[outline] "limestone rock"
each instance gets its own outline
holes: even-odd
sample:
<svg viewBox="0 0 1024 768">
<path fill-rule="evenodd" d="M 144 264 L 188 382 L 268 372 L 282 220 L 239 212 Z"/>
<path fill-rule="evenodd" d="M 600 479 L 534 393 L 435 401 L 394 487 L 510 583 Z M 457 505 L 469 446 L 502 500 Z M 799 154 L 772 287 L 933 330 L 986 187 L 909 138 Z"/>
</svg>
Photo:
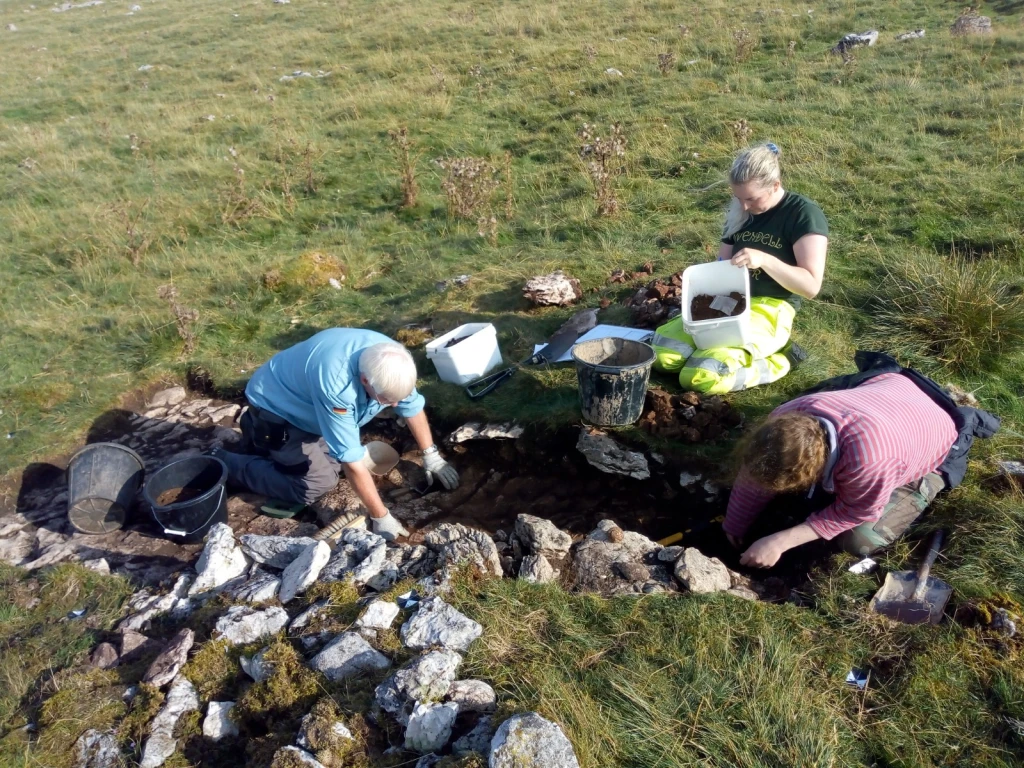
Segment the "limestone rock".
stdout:
<svg viewBox="0 0 1024 768">
<path fill-rule="evenodd" d="M 896 41 L 902 42 L 925 37 L 925 28 L 919 28 L 919 29 L 896 35 Z"/>
<path fill-rule="evenodd" d="M 450 650 L 438 650 L 428 652 L 414 659 L 406 666 L 396 672 L 376 688 L 375 695 L 376 702 L 381 709 L 390 714 L 402 725 L 406 725 L 415 702 L 434 702 L 443 700 L 456 678 L 458 668 L 462 661 L 462 656 Z"/>
<path fill-rule="evenodd" d="M 327 582 L 339 581 L 351 578 L 358 585 L 365 584 L 379 574 L 383 568 L 387 557 L 387 542 L 381 537 L 368 531 L 356 529 L 345 529 L 340 538 L 337 547 L 320 573 L 320 580 Z"/>
<path fill-rule="evenodd" d="M 294 746 L 286 746 L 277 751 L 271 764 L 271 768 L 293 768 L 297 763 L 308 768 L 326 768 L 317 759 L 304 750 Z"/>
<path fill-rule="evenodd" d="M 0 540 L 0 560 L 9 564 L 17 566 L 30 559 L 35 547 L 35 536 L 21 529 L 12 536 Z"/>
<path fill-rule="evenodd" d="M 341 634 L 328 644 L 309 664 L 312 668 L 321 672 L 331 681 L 339 681 L 356 675 L 384 670 L 391 666 L 390 660 L 367 643 L 365 639 L 353 632 L 346 632 Z"/>
<path fill-rule="evenodd" d="M 140 600 L 130 602 L 129 607 L 134 613 L 122 621 L 117 628 L 119 632 L 134 631 L 136 632 L 146 630 L 153 619 L 167 613 L 181 613 L 180 607 L 190 605 L 187 596 L 193 578 L 187 574 L 182 574 L 177 580 L 169 593 L 161 596 L 152 596 L 147 593 L 140 595 Z"/>
<path fill-rule="evenodd" d="M 324 599 L 314 603 L 308 608 L 293 619 L 288 629 L 292 632 L 306 628 L 312 621 L 328 612 L 330 607 L 328 599 Z"/>
<path fill-rule="evenodd" d="M 218 523 L 211 528 L 202 553 L 196 565 L 197 577 L 187 593 L 191 596 L 214 590 L 243 574 L 248 566 L 247 558 L 236 543 L 230 526 L 224 523 Z"/>
<path fill-rule="evenodd" d="M 559 529 L 549 520 L 527 514 L 519 514 L 515 524 L 515 534 L 526 548 L 530 554 L 541 555 L 550 560 L 564 557 L 569 551 L 572 545 L 572 539 L 569 534 Z"/>
<path fill-rule="evenodd" d="M 431 597 L 422 601 L 416 613 L 401 628 L 401 639 L 406 646 L 415 650 L 422 650 L 438 646 L 452 650 L 465 652 L 469 647 L 482 633 L 481 625 L 465 616 L 438 597 Z"/>
<path fill-rule="evenodd" d="M 100 732 L 94 729 L 90 729 L 81 734 L 75 744 L 75 768 L 119 768 L 122 764 L 120 750 L 115 731 Z"/>
<path fill-rule="evenodd" d="M 355 627 L 376 630 L 385 630 L 391 627 L 394 620 L 400 613 L 400 609 L 396 603 L 382 600 L 374 600 L 356 622 Z"/>
<path fill-rule="evenodd" d="M 869 30 L 861 34 L 853 33 L 845 35 L 831 50 L 832 53 L 839 55 L 853 48 L 861 46 L 873 46 L 877 41 L 879 34 L 877 30 Z"/>
<path fill-rule="evenodd" d="M 524 297 L 532 303 L 541 306 L 566 306 L 572 304 L 582 297 L 582 292 L 579 280 L 566 275 L 561 269 L 550 274 L 532 277 L 526 284 L 523 290 Z"/>
<path fill-rule="evenodd" d="M 194 642 L 194 631 L 185 627 L 173 636 L 166 647 L 151 664 L 143 677 L 141 681 L 159 688 L 171 682 L 177 675 L 186 662 L 188 653 Z"/>
<path fill-rule="evenodd" d="M 458 680 L 453 683 L 447 695 L 448 700 L 457 704 L 459 713 L 468 712 L 490 713 L 496 709 L 496 693 L 490 685 L 480 680 Z"/>
<path fill-rule="evenodd" d="M 657 555 L 659 561 L 666 562 L 675 563 L 683 552 L 683 546 L 668 546 L 660 550 Z"/>
<path fill-rule="evenodd" d="M 405 748 L 422 754 L 440 751 L 447 743 L 451 735 L 451 731 L 458 713 L 458 705 L 450 702 L 443 704 L 430 703 L 426 704 L 417 703 L 410 714 L 405 736 Z"/>
<path fill-rule="evenodd" d="M 239 662 L 245 674 L 258 683 L 269 679 L 273 673 L 273 665 L 266 661 L 266 653 L 269 648 L 264 648 L 251 657 L 239 656 Z"/>
<path fill-rule="evenodd" d="M 475 564 L 486 574 L 499 577 L 503 575 L 499 554 L 492 538 L 487 534 L 460 524 L 444 523 L 428 533 L 424 540 L 425 545 L 436 554 L 442 564 L 455 565 L 467 561 Z"/>
<path fill-rule="evenodd" d="M 435 555 L 422 545 L 409 546 L 404 545 L 387 548 L 384 564 L 379 573 L 367 581 L 366 585 L 370 588 L 377 591 L 384 591 L 388 589 L 394 584 L 406 577 L 419 578 L 434 570 L 436 559 Z"/>
<path fill-rule="evenodd" d="M 287 567 L 282 574 L 279 598 L 282 603 L 287 603 L 314 583 L 322 570 L 331 557 L 331 551 L 329 545 L 323 541 L 316 541 L 305 548 Z"/>
<path fill-rule="evenodd" d="M 420 757 L 412 768 L 436 768 L 440 763 L 442 759 L 441 757 L 432 753 Z"/>
<path fill-rule="evenodd" d="M 642 480 L 651 477 L 646 457 L 641 453 L 630 451 L 601 431 L 582 427 L 576 448 L 585 456 L 589 464 L 606 473 L 623 475 Z"/>
<path fill-rule="evenodd" d="M 643 591 L 643 585 L 622 577 L 623 567 L 619 563 L 637 563 L 645 566 L 651 578 L 669 587 L 673 582 L 668 568 L 657 565 L 655 555 L 662 547 L 637 532 L 623 531 L 621 541 L 613 541 L 611 535 L 618 527 L 612 520 L 603 520 L 575 549 L 573 563 L 575 577 L 574 588 L 580 591 L 595 592 L 607 595 L 627 593 L 637 593 Z"/>
<path fill-rule="evenodd" d="M 93 667 L 101 669 L 109 669 L 117 666 L 119 662 L 119 655 L 115 647 L 111 643 L 105 642 L 98 645 L 91 654 L 89 664 Z"/>
<path fill-rule="evenodd" d="M 980 15 L 972 8 L 962 13 L 950 27 L 950 34 L 953 36 L 959 36 L 981 34 L 991 34 L 992 30 L 992 23 L 990 17 Z"/>
<path fill-rule="evenodd" d="M 727 594 L 729 594 L 739 598 L 751 601 L 758 601 L 759 599 L 758 593 L 748 587 L 736 586 L 738 587 L 733 587 L 727 590 Z"/>
<path fill-rule="evenodd" d="M 203 735 L 217 742 L 226 737 L 238 735 L 239 731 L 237 726 L 230 717 L 231 710 L 235 707 L 235 702 L 221 702 L 211 701 L 208 706 L 207 714 L 203 723 Z"/>
<path fill-rule="evenodd" d="M 693 593 L 708 593 L 729 590 L 732 585 L 728 569 L 718 558 L 708 558 L 697 549 L 692 547 L 687 547 L 676 564 L 675 573 L 677 579 Z"/>
<path fill-rule="evenodd" d="M 547 559 L 542 555 L 528 555 L 522 559 L 519 571 L 519 578 L 531 583 L 548 583 L 552 582 L 557 578 L 557 574 Z"/>
<path fill-rule="evenodd" d="M 317 541 L 310 537 L 296 537 L 272 535 L 244 534 L 239 539 L 240 546 L 245 554 L 254 561 L 272 568 L 283 570 L 310 545 Z"/>
<path fill-rule="evenodd" d="M 186 399 L 187 395 L 185 388 L 180 386 L 167 389 L 157 392 L 149 403 L 149 408 L 168 407 L 178 405 Z"/>
<path fill-rule="evenodd" d="M 491 716 L 480 717 L 476 725 L 467 733 L 452 744 L 453 754 L 462 755 L 472 752 L 483 754 L 488 754 L 490 750 L 490 745 L 495 733 L 496 727 Z"/>
<path fill-rule="evenodd" d="M 121 635 L 121 645 L 119 657 L 119 662 L 126 664 L 133 663 L 154 650 L 160 645 L 157 641 L 153 640 L 142 634 L 131 630 L 125 630 Z"/>
<path fill-rule="evenodd" d="M 457 429 L 447 438 L 447 442 L 454 444 L 476 439 L 516 439 L 524 433 L 524 427 L 517 425 L 513 422 L 498 424 L 470 422 Z"/>
<path fill-rule="evenodd" d="M 151 723 L 149 729 L 150 735 L 144 745 L 140 768 L 158 768 L 177 750 L 177 742 L 173 735 L 174 729 L 182 715 L 199 708 L 199 701 L 195 688 L 183 675 L 179 675 L 171 685 L 163 706 Z"/>
<path fill-rule="evenodd" d="M 512 716 L 501 725 L 492 740 L 489 768 L 580 768 L 570 742 L 558 725 L 545 719 L 535 712 Z"/>
<path fill-rule="evenodd" d="M 247 606 L 233 606 L 216 622 L 215 632 L 232 645 L 238 645 L 251 643 L 278 632 L 286 626 L 289 619 L 284 609 L 276 606 L 260 611 Z"/>
<path fill-rule="evenodd" d="M 237 600 L 256 604 L 268 602 L 278 596 L 282 582 L 281 578 L 266 572 L 260 572 L 253 576 L 247 581 L 232 592 L 232 596 Z"/>
<path fill-rule="evenodd" d="M 622 578 L 631 583 L 640 582 L 646 582 L 650 577 L 650 570 L 641 563 L 626 561 L 617 561 L 613 563 L 613 570 Z"/>
</svg>

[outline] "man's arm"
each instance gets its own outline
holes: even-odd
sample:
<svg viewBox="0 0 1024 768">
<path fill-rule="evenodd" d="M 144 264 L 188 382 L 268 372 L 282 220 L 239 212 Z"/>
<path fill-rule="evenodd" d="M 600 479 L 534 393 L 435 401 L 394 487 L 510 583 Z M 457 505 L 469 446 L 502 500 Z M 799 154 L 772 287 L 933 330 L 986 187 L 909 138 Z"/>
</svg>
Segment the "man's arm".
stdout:
<svg viewBox="0 0 1024 768">
<path fill-rule="evenodd" d="M 434 444 L 429 424 L 424 411 L 422 410 L 415 415 L 407 418 L 408 427 L 416 442 L 418 447 L 421 451 L 425 450 Z"/>
<path fill-rule="evenodd" d="M 371 474 L 362 462 L 342 463 L 346 477 L 372 518 L 382 518 L 390 513 L 381 499 L 375 485 Z"/>
</svg>

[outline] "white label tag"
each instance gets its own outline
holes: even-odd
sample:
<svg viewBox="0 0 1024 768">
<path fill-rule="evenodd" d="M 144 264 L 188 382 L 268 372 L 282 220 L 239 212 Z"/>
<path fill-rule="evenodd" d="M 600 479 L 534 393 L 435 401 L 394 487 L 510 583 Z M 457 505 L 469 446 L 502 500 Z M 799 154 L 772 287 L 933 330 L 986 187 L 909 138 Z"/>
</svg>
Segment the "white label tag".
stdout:
<svg viewBox="0 0 1024 768">
<path fill-rule="evenodd" d="M 731 316 L 738 303 L 738 301 L 726 295 L 717 295 L 709 305 L 711 309 L 717 310 Z"/>
</svg>

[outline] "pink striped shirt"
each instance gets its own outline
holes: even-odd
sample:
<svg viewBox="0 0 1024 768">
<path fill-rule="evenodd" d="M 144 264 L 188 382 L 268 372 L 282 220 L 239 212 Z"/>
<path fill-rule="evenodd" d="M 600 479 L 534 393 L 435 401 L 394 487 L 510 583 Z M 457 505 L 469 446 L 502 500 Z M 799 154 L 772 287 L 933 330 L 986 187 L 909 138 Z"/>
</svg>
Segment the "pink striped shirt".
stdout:
<svg viewBox="0 0 1024 768">
<path fill-rule="evenodd" d="M 908 378 L 898 373 L 880 375 L 853 389 L 807 395 L 783 404 L 772 412 L 773 416 L 796 411 L 827 420 L 836 427 L 838 456 L 832 475 L 836 501 L 822 511 L 811 514 L 806 521 L 822 539 L 829 539 L 864 522 L 879 520 L 894 489 L 923 477 L 941 464 L 957 437 L 955 426 L 950 416 Z M 732 490 L 723 529 L 734 536 L 741 537 L 775 494 L 747 479 L 742 470 Z"/>
</svg>

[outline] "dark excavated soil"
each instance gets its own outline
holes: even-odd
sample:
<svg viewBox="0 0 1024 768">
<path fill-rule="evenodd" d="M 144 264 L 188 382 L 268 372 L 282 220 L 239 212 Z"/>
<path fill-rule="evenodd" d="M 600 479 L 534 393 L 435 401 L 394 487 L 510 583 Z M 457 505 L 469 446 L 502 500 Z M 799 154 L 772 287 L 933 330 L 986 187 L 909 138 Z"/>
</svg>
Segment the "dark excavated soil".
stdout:
<svg viewBox="0 0 1024 768">
<path fill-rule="evenodd" d="M 746 298 L 740 292 L 732 292 L 728 296 L 738 302 L 731 314 L 727 314 L 717 309 L 713 309 L 711 305 L 716 297 L 705 294 L 698 295 L 693 298 L 691 304 L 691 320 L 699 321 L 737 316 L 743 313 L 746 308 Z"/>
</svg>

